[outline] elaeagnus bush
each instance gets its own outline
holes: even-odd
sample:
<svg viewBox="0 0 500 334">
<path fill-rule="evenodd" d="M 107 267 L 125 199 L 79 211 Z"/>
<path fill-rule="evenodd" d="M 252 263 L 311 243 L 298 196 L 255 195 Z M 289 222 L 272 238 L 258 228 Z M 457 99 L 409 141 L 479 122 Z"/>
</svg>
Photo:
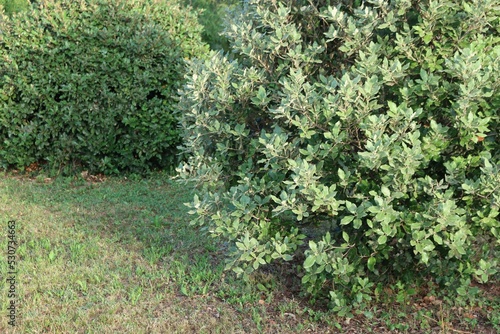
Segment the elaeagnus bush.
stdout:
<svg viewBox="0 0 500 334">
<path fill-rule="evenodd" d="M 213 234 L 229 241 L 232 246 L 227 267 L 244 276 L 264 265 L 277 261 L 302 260 L 298 270 L 307 291 L 315 296 L 327 291 L 334 310 L 344 314 L 369 299 L 374 283 L 387 279 L 426 275 L 462 294 L 471 281 L 486 282 L 498 274 L 500 185 L 499 90 L 500 81 L 499 8 L 496 0 L 474 1 L 412 1 L 408 0 L 334 1 L 283 1 L 253 0 L 225 31 L 233 49 L 231 57 L 214 52 L 208 60 L 193 61 L 179 105 L 183 132 L 183 151 L 190 159 L 178 168 L 183 179 L 196 181 L 200 189 L 190 205 L 194 223 L 204 225 Z"/>
</svg>

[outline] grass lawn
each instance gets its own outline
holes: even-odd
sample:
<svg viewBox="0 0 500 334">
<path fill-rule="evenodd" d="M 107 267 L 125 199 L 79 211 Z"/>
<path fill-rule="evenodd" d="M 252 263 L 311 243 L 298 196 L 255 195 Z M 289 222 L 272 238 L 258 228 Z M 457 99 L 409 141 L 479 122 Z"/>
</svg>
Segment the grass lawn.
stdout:
<svg viewBox="0 0 500 334">
<path fill-rule="evenodd" d="M 489 291 L 487 296 L 474 298 L 474 303 L 459 305 L 422 286 L 408 287 L 389 285 L 383 290 L 385 295 L 374 296 L 372 309 L 351 319 L 338 318 L 319 305 L 311 305 L 298 291 L 298 278 L 288 274 L 290 267 L 285 265 L 257 273 L 250 284 L 238 280 L 230 273 L 223 271 L 224 247 L 195 227 L 188 225 L 189 217 L 183 204 L 191 199 L 192 190 L 169 180 L 167 175 L 157 174 L 147 179 L 101 178 L 88 175 L 84 177 L 50 179 L 43 176 L 30 177 L 2 173 L 0 177 L 0 333 L 309 333 L 406 333 L 496 333 L 499 329 L 500 292 L 496 284 L 480 288 Z M 14 231 L 17 244 L 15 252 L 15 298 L 9 297 L 8 271 L 8 231 Z M 11 300 L 16 304 L 16 327 L 8 325 Z M 8 221 L 15 221 L 15 227 L 9 228 Z"/>
</svg>

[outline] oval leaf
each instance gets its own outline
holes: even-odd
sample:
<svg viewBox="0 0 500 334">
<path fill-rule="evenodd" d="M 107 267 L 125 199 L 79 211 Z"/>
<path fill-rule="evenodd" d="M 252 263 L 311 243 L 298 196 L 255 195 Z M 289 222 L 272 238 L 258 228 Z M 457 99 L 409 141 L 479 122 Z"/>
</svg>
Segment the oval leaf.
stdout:
<svg viewBox="0 0 500 334">
<path fill-rule="evenodd" d="M 304 266 L 303 264 L 304 269 L 307 269 L 313 266 L 315 262 L 315 260 L 316 260 L 314 256 L 308 256 L 304 262 Z"/>
</svg>

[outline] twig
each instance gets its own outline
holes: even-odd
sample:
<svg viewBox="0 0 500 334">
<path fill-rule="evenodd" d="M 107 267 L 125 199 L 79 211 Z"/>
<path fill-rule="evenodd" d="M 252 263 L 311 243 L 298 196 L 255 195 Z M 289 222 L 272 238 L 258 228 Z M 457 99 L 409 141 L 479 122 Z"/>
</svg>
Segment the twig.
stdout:
<svg viewBox="0 0 500 334">
<path fill-rule="evenodd" d="M 473 334 L 473 332 L 463 331 L 446 326 L 446 330 L 447 329 L 451 331 L 456 333 L 467 334 Z M 437 323 L 439 323 L 440 322 L 424 314 L 422 314 L 422 316 Z"/>
</svg>

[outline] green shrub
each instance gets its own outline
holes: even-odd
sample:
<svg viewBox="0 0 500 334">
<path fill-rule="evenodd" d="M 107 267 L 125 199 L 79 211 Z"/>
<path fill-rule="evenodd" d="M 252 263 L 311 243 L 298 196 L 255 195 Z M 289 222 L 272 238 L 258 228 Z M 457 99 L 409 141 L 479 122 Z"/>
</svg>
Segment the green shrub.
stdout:
<svg viewBox="0 0 500 334">
<path fill-rule="evenodd" d="M 221 35 L 223 28 L 223 23 L 227 14 L 231 11 L 235 11 L 241 3 L 241 0 L 184 0 L 183 3 L 201 11 L 199 18 L 200 23 L 203 25 L 204 29 L 202 34 L 203 40 L 207 42 L 211 47 L 213 49 L 221 49 L 228 50 L 229 47 L 227 39 Z"/>
<path fill-rule="evenodd" d="M 250 1 L 248 10 L 225 31 L 239 58 L 233 61 L 213 52 L 210 61 L 194 61 L 180 102 L 184 137 L 184 152 L 190 156 L 189 161 L 178 168 L 182 178 L 196 180 L 201 190 L 190 205 L 194 223 L 206 225 L 211 233 L 229 240 L 233 246 L 227 266 L 240 274 L 247 275 L 261 266 L 279 260 L 304 259 L 299 269 L 306 290 L 316 296 L 328 290 L 332 307 L 342 314 L 361 307 L 370 297 L 374 282 L 428 274 L 441 284 L 464 294 L 471 278 L 483 283 L 498 273 L 500 188 L 499 87 L 500 83 L 499 8 L 494 0 L 477 2 L 455 1 L 340 1 L 333 5 L 328 1 L 263 1 Z"/>
<path fill-rule="evenodd" d="M 109 173 L 125 170 L 143 172 L 153 168 L 178 164 L 176 147 L 179 143 L 178 121 L 173 114 L 185 71 L 185 59 L 206 55 L 209 47 L 201 42 L 201 27 L 197 22 L 197 17 L 173 1 L 155 0 L 127 0 L 111 1 L 89 0 L 69 1 L 46 0 L 40 2 L 31 13 L 22 13 L 11 20 L 3 16 L 0 25 L 0 56 L 3 60 L 0 67 L 0 165 L 4 167 L 14 166 L 20 168 L 35 162 L 49 161 L 51 169 L 77 162 L 92 170 Z"/>
<path fill-rule="evenodd" d="M 26 10 L 30 7 L 30 1 L 28 0 L 0 0 L 0 8 L 3 8 L 6 14 L 11 15 L 18 12 Z"/>
</svg>

